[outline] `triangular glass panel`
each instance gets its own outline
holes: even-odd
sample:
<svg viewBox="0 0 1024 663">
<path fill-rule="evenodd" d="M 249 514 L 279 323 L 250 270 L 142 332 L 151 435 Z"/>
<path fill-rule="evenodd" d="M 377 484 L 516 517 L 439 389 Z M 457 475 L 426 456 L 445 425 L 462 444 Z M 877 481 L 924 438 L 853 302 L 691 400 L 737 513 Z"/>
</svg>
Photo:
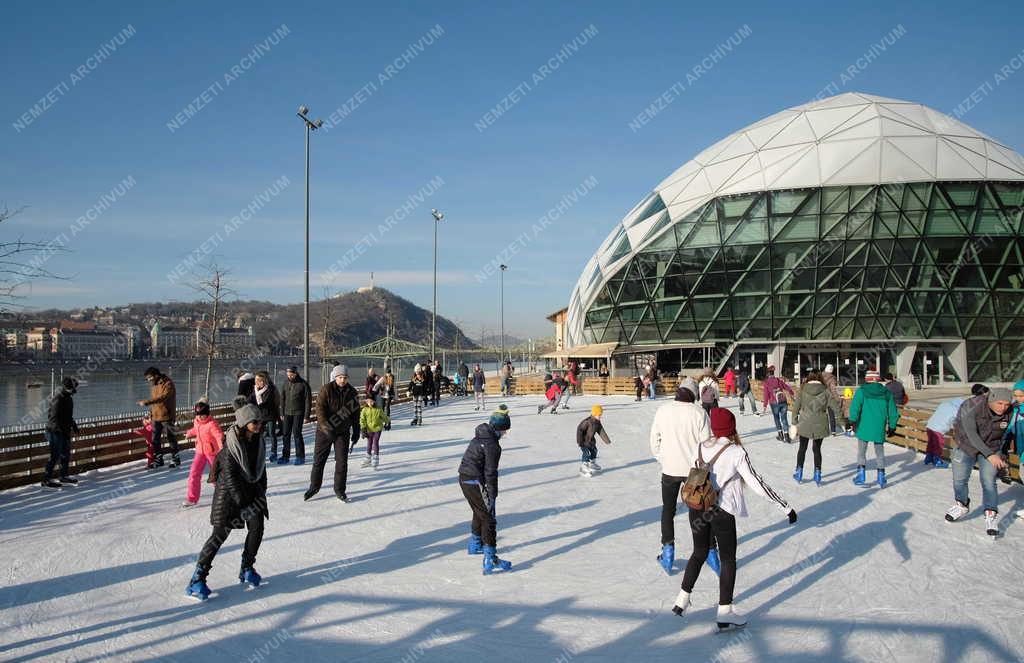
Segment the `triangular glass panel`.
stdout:
<svg viewBox="0 0 1024 663">
<path fill-rule="evenodd" d="M 898 237 L 917 237 L 921 235 L 921 230 L 924 226 L 927 213 L 925 210 L 910 210 L 903 213 L 900 217 L 898 232 Z"/>
<path fill-rule="evenodd" d="M 684 245 L 687 248 L 720 246 L 720 241 L 718 225 L 716 221 L 704 221 L 699 224 L 695 232 L 693 232 Z"/>
<path fill-rule="evenodd" d="M 611 253 L 607 264 L 611 264 L 624 257 L 631 251 L 631 248 L 628 237 L 623 233 L 622 237 Z"/>
<path fill-rule="evenodd" d="M 873 237 L 887 239 L 896 237 L 898 232 L 900 215 L 899 212 L 880 212 L 874 216 L 874 226 Z"/>
<path fill-rule="evenodd" d="M 853 211 L 849 214 L 849 233 L 848 237 L 852 239 L 867 239 L 871 237 L 873 213 L 869 212 Z"/>
<path fill-rule="evenodd" d="M 1014 220 L 1006 214 L 998 210 L 981 210 L 978 216 L 975 226 L 975 233 L 979 235 L 1010 235 L 1015 234 Z"/>
<path fill-rule="evenodd" d="M 849 188 L 845 187 L 827 187 L 822 190 L 822 207 L 824 212 L 845 214 L 849 208 Z"/>
</svg>

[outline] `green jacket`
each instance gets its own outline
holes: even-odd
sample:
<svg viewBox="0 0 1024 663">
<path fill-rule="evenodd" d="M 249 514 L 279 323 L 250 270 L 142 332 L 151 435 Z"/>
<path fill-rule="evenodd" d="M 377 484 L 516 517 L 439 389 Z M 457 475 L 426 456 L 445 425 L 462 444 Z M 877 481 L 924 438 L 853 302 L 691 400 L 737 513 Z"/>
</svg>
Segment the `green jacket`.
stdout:
<svg viewBox="0 0 1024 663">
<path fill-rule="evenodd" d="M 885 442 L 887 428 L 895 428 L 900 416 L 892 392 L 883 385 L 876 382 L 865 384 L 859 387 L 855 393 L 850 406 L 849 421 L 855 425 L 857 438 L 861 440 L 880 444 Z"/>
<path fill-rule="evenodd" d="M 830 389 L 821 382 L 814 381 L 805 383 L 794 399 L 791 411 L 797 426 L 799 436 L 814 440 L 827 438 L 831 433 L 828 411 L 830 408 L 835 414 L 838 426 L 845 428 L 845 421 L 843 417 L 841 404 Z"/>
<path fill-rule="evenodd" d="M 389 419 L 382 408 L 374 407 L 363 407 L 359 416 L 360 428 L 363 432 L 379 432 L 383 430 L 385 425 L 389 423 Z"/>
</svg>

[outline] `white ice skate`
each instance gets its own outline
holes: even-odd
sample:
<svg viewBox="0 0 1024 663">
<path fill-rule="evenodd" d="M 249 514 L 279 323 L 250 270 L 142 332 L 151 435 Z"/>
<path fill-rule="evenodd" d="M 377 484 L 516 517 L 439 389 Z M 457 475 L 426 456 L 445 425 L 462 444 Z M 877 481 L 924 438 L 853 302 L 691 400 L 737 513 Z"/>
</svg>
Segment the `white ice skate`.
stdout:
<svg viewBox="0 0 1024 663">
<path fill-rule="evenodd" d="M 691 604 L 690 597 L 690 593 L 681 589 L 673 605 L 672 612 L 678 616 L 682 617 Z"/>
<path fill-rule="evenodd" d="M 596 461 L 592 460 L 588 462 L 588 463 L 591 469 L 596 472 L 600 472 L 603 469 Z"/>
<path fill-rule="evenodd" d="M 747 622 L 746 618 L 742 615 L 735 611 L 734 607 L 731 605 L 719 605 L 716 619 L 717 629 L 719 633 L 740 629 L 746 626 Z"/>
<path fill-rule="evenodd" d="M 374 454 L 372 458 L 372 467 L 375 471 L 379 469 L 379 456 L 378 454 Z"/>
<path fill-rule="evenodd" d="M 946 512 L 945 519 L 949 522 L 956 522 L 970 511 L 968 507 L 957 500 L 952 507 Z"/>
<path fill-rule="evenodd" d="M 581 463 L 579 470 L 580 476 L 593 477 L 595 473 L 590 467 L 587 463 Z"/>
<path fill-rule="evenodd" d="M 371 467 L 372 463 L 372 458 L 368 454 L 361 464 L 360 468 L 367 468 Z"/>
<path fill-rule="evenodd" d="M 985 517 L 986 533 L 995 539 L 999 534 L 997 523 L 997 512 L 992 510 L 985 510 Z"/>
</svg>

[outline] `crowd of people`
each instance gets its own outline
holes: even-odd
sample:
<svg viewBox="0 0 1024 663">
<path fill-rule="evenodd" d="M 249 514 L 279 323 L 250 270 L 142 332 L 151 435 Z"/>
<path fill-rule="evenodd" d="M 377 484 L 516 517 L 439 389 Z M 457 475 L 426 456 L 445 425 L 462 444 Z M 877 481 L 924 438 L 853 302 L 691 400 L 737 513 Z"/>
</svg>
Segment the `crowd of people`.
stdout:
<svg viewBox="0 0 1024 663">
<path fill-rule="evenodd" d="M 792 386 L 769 365 L 761 385 L 760 410 L 750 377 L 727 366 L 721 382 L 711 370 L 680 378 L 672 400 L 656 409 L 650 431 L 650 448 L 661 469 L 661 548 L 656 560 L 671 575 L 677 554 L 674 520 L 680 498 L 687 507 L 693 546 L 672 611 L 686 615 L 694 585 L 705 562 L 719 577 L 718 628 L 742 628 L 746 619 L 732 606 L 736 576 L 737 518 L 746 517 L 745 488 L 775 504 L 792 525 L 798 514 L 757 472 L 737 432 L 735 414 L 723 404 L 735 398 L 741 417 L 749 403 L 752 416 L 771 414 L 778 442 L 797 443 L 793 480 L 803 484 L 807 448 L 812 452 L 814 484 L 822 485 L 823 443 L 829 436 L 845 435 L 856 438 L 857 462 L 853 484 L 867 485 L 868 447 L 874 448 L 874 482 L 880 488 L 886 488 L 884 441 L 895 433 L 908 394 L 899 381 L 869 369 L 862 385 L 841 395 L 832 366 L 809 372 Z M 265 371 L 239 373 L 233 423 L 222 429 L 205 401 L 194 403 L 192 424 L 184 436 L 195 439 L 195 451 L 186 483 L 183 508 L 198 505 L 204 471 L 214 486 L 210 520 L 213 531 L 200 552 L 186 594 L 204 600 L 211 593 L 205 581 L 215 556 L 232 529 L 247 529 L 238 580 L 255 588 L 262 581 L 254 566 L 269 511 L 266 496 L 267 464 L 305 464 L 304 424 L 315 423 L 313 458 L 305 501 L 319 493 L 329 456 L 334 453 L 333 492 L 338 501 L 347 502 L 348 460 L 362 437 L 367 443 L 362 469 L 379 469 L 382 434 L 392 428 L 391 406 L 397 395 L 394 375 L 389 367 L 379 376 L 371 366 L 361 389 L 352 385 L 347 366 L 335 365 L 316 395 L 294 365 L 286 370 L 286 380 L 279 388 Z M 960 521 L 970 512 L 969 477 L 977 465 L 987 534 L 998 536 L 997 480 L 1008 482 L 1008 455 L 1024 444 L 1024 384 L 1021 380 L 1010 389 L 974 384 L 970 395 L 941 402 L 927 422 L 926 466 L 951 469 L 954 504 L 944 515 L 948 522 Z M 475 429 L 458 469 L 459 484 L 471 512 L 469 553 L 483 555 L 483 574 L 511 570 L 511 563 L 498 557 L 496 546 L 498 479 L 502 437 L 511 429 L 511 413 L 503 403 Z M 171 469 L 181 464 L 175 424 L 176 396 L 174 381 L 154 366 L 144 372 L 151 396 L 137 402 L 149 410 L 134 433 L 147 441 L 146 469 L 160 468 L 169 452 Z M 71 437 L 79 431 L 73 415 L 77 381 L 68 377 L 51 400 L 45 434 L 51 450 L 41 485 L 50 489 L 78 483 L 69 473 Z M 449 382 L 438 362 L 415 365 L 407 390 L 413 401 L 412 427 L 422 425 L 424 408 L 437 405 Z M 575 428 L 582 477 L 599 474 L 597 440 L 612 444 L 602 420 L 603 408 L 596 404 Z M 571 395 L 580 393 L 582 379 L 580 365 L 571 362 L 566 371 L 552 371 L 544 376 L 545 400 L 536 412 L 568 410 Z M 458 364 L 453 385 L 455 394 L 474 393 L 474 412 L 485 409 L 486 378 L 480 365 Z M 636 374 L 636 399 L 655 398 L 659 375 L 653 362 Z M 503 398 L 513 394 L 511 363 L 498 370 Z M 955 434 L 956 447 L 946 461 L 946 436 Z"/>
</svg>

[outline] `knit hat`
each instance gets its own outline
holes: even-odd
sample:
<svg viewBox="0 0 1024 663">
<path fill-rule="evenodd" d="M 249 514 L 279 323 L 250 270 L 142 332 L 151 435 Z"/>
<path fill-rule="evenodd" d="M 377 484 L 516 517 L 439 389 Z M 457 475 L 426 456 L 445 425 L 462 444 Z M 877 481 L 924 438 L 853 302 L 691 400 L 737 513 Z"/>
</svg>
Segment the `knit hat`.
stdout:
<svg viewBox="0 0 1024 663">
<path fill-rule="evenodd" d="M 880 378 L 880 373 L 876 370 L 868 370 L 865 374 L 865 382 L 877 382 Z"/>
<path fill-rule="evenodd" d="M 825 372 L 832 373 L 834 372 L 834 366 L 831 364 L 827 364 L 824 370 Z"/>
<path fill-rule="evenodd" d="M 290 366 L 287 368 L 287 372 L 296 373 L 297 375 L 298 371 L 298 370 L 297 366 L 292 365 L 294 366 Z"/>
<path fill-rule="evenodd" d="M 235 424 L 239 427 L 244 427 L 254 421 L 259 421 L 261 416 L 259 409 L 254 405 L 250 403 L 239 409 L 235 413 Z"/>
<path fill-rule="evenodd" d="M 594 405 L 591 409 L 591 415 L 596 417 L 600 417 L 603 413 L 603 407 L 600 405 Z"/>
<path fill-rule="evenodd" d="M 65 377 L 62 382 L 62 386 L 65 391 L 72 393 L 76 392 L 78 385 L 78 381 L 71 377 Z"/>
<path fill-rule="evenodd" d="M 200 401 L 195 404 L 194 408 L 194 412 L 197 416 L 210 415 L 210 408 L 209 403 L 204 401 Z"/>
<path fill-rule="evenodd" d="M 691 403 L 695 402 L 696 398 L 695 394 L 687 387 L 681 384 L 676 388 L 675 400 L 683 402 Z"/>
<path fill-rule="evenodd" d="M 1016 382 L 1013 386 L 1013 391 L 1024 391 L 1024 380 L 1023 380 Z"/>
<path fill-rule="evenodd" d="M 723 408 L 714 408 L 710 410 L 710 423 L 712 432 L 716 438 L 726 437 L 730 437 L 736 434 L 736 422 L 735 417 L 730 410 Z"/>
<path fill-rule="evenodd" d="M 509 430 L 511 426 L 510 418 L 508 409 L 505 404 L 501 404 L 491 415 L 489 419 L 489 424 L 496 430 L 502 431 Z"/>
<path fill-rule="evenodd" d="M 988 387 L 981 383 L 977 383 L 972 386 L 971 390 L 972 396 L 975 396 L 983 394 L 987 394 L 989 390 Z"/>
<path fill-rule="evenodd" d="M 348 371 L 347 366 L 343 365 L 337 365 L 331 370 L 330 377 L 331 381 L 335 380 L 339 376 L 343 376 L 348 377 Z"/>
<path fill-rule="evenodd" d="M 994 387 L 989 392 L 987 397 L 988 403 L 992 403 L 998 401 L 1013 402 L 1013 397 L 1010 389 L 1003 387 Z"/>
</svg>

